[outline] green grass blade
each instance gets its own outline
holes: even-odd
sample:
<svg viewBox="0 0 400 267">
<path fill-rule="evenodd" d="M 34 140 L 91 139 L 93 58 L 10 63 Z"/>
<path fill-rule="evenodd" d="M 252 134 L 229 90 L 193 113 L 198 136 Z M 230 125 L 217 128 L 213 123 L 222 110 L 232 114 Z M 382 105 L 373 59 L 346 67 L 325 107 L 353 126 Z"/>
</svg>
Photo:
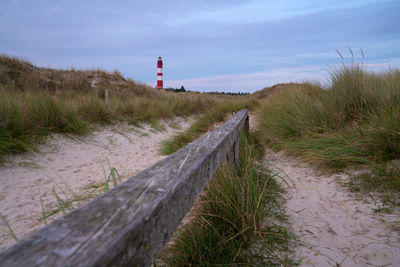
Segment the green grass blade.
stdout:
<svg viewBox="0 0 400 267">
<path fill-rule="evenodd" d="M 65 216 L 66 213 L 64 207 L 64 202 L 58 195 L 55 190 L 55 189 L 54 185 L 52 189 L 54 195 L 55 195 L 56 198 L 59 206 L 59 208 Z"/>
<path fill-rule="evenodd" d="M 112 170 L 111 171 L 110 175 L 112 176 L 113 182 L 114 187 L 117 186 L 118 182 L 117 181 L 117 177 L 118 173 L 116 169 L 114 167 L 110 169 Z"/>
<path fill-rule="evenodd" d="M 110 176 L 107 176 L 106 172 L 105 171 L 104 166 L 102 166 L 104 178 L 105 178 L 104 188 L 104 192 L 107 192 L 109 189 L 109 182 Z"/>
<path fill-rule="evenodd" d="M 10 236 L 16 241 L 18 241 L 18 239 L 16 235 L 9 224 L 8 223 L 5 217 L 2 213 L 0 213 L 0 217 L 4 224 L 5 224 L 9 231 Z"/>
</svg>

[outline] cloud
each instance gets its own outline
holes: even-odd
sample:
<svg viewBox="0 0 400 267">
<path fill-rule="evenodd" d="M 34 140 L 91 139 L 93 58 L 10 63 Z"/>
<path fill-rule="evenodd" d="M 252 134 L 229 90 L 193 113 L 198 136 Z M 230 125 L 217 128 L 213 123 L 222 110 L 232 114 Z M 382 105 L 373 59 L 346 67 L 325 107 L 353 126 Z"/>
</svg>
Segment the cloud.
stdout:
<svg viewBox="0 0 400 267">
<path fill-rule="evenodd" d="M 168 80 L 164 82 L 165 87 L 169 87 L 178 88 L 183 85 L 186 89 L 200 91 L 214 91 L 237 92 L 247 92 L 251 93 L 261 89 L 279 83 L 300 82 L 317 82 L 323 85 L 328 85 L 330 81 L 330 73 L 336 69 L 340 68 L 340 65 L 331 66 L 311 65 L 305 66 L 297 66 L 293 67 L 279 68 L 246 74 L 230 75 L 232 74 L 219 75 L 189 79 L 177 80 Z M 366 71 L 377 72 L 386 71 L 390 69 L 400 69 L 400 58 L 396 58 L 386 62 L 365 63 L 361 65 Z"/>
<path fill-rule="evenodd" d="M 185 81 L 197 80 L 192 77 L 219 77 L 218 86 L 225 89 L 258 88 L 275 82 L 279 76 L 286 81 L 289 77 L 300 78 L 300 73 L 279 74 L 284 70 L 290 71 L 300 66 L 328 66 L 341 61 L 334 48 L 347 53 L 349 45 L 353 50 L 364 49 L 367 62 L 373 63 L 377 61 L 387 62 L 393 58 L 399 57 L 400 35 L 400 23 L 397 12 L 400 7 L 399 1 L 369 0 L 362 1 L 354 0 L 299 1 L 295 0 L 269 1 L 242 0 L 206 0 L 200 2 L 196 0 L 163 0 L 139 1 L 117 0 L 111 4 L 107 0 L 67 1 L 38 0 L 34 2 L 4 0 L 0 8 L 0 51 L 25 58 L 40 66 L 68 67 L 73 66 L 78 68 L 97 67 L 109 70 L 119 69 L 126 76 L 151 83 L 155 77 L 155 64 L 157 57 L 161 55 L 165 62 L 164 73 L 166 80 Z M 221 79 L 225 75 L 254 79 L 254 85 L 241 84 L 239 80 Z M 204 81 L 196 88 L 203 89 L 219 89 Z M 250 74 L 263 73 L 262 78 Z M 275 77 L 266 74 L 275 73 Z"/>
<path fill-rule="evenodd" d="M 257 23 L 264 22 L 272 22 L 299 16 L 304 16 L 317 13 L 321 13 L 328 10 L 347 9 L 353 9 L 373 3 L 381 3 L 390 2 L 390 0 L 366 0 L 362 1 L 356 0 L 327 0 L 323 1 L 317 0 L 302 1 L 294 0 L 268 1 L 250 0 L 252 1 L 243 1 L 240 5 L 226 6 L 222 8 L 210 10 L 201 10 L 196 13 L 191 13 L 172 20 L 167 24 L 174 25 L 190 23 L 194 21 L 202 21 L 215 23 L 232 24 Z"/>
<path fill-rule="evenodd" d="M 246 92 L 253 92 L 261 89 L 267 86 L 271 86 L 277 83 L 288 82 L 321 81 L 327 71 L 326 68 L 316 65 L 310 65 L 310 66 L 278 68 L 246 74 L 241 74 L 233 75 L 229 74 L 221 75 L 217 75 L 209 77 L 204 77 L 180 80 L 169 80 L 165 81 L 165 87 L 179 87 L 183 84 L 186 89 L 192 90 L 207 91 Z"/>
</svg>

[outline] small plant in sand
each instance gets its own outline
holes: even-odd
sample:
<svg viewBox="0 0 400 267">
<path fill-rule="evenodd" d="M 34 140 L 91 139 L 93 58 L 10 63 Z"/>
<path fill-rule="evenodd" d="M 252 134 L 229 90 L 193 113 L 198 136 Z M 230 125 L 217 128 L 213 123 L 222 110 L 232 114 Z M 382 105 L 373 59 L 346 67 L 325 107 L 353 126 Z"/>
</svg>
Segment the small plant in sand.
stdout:
<svg viewBox="0 0 400 267">
<path fill-rule="evenodd" d="M 108 177 L 104 169 L 103 167 L 103 171 L 105 180 L 104 185 L 104 192 L 106 192 L 108 191 L 110 187 L 109 184 L 112 179 L 113 185 L 114 187 L 117 186 L 118 182 L 118 180 L 120 176 L 118 172 L 115 167 L 110 167 Z"/>
<path fill-rule="evenodd" d="M 110 181 L 114 187 L 118 185 L 118 181 L 120 180 L 120 176 L 116 168 L 112 167 L 109 164 L 108 175 L 103 166 L 104 183 L 97 184 L 93 185 L 87 187 L 87 189 L 94 189 L 86 195 L 78 195 L 72 192 L 69 186 L 68 187 L 69 194 L 57 183 L 52 188 L 52 192 L 54 196 L 57 201 L 57 207 L 50 210 L 46 210 L 42 195 L 38 188 L 40 200 L 42 212 L 42 216 L 39 220 L 47 224 L 47 219 L 52 216 L 61 212 L 65 215 L 68 212 L 80 206 L 84 203 L 98 195 L 102 193 L 107 192 L 110 188 Z M 61 194 L 57 193 L 57 188 Z M 101 187 L 101 191 L 97 190 Z M 77 206 L 73 206 L 75 202 Z"/>
<path fill-rule="evenodd" d="M 8 234 L 16 241 L 18 241 L 18 239 L 16 235 L 11 227 L 5 217 L 2 213 L 0 213 L 0 217 L 2 221 L 7 228 L 9 232 Z"/>
</svg>

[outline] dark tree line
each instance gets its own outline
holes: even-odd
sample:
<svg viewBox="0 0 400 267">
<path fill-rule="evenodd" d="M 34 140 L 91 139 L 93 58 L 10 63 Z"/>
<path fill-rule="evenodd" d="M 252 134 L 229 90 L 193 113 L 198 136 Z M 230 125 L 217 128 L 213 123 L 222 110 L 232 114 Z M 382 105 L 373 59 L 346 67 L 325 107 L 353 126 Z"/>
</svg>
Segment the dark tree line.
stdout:
<svg viewBox="0 0 400 267">
<path fill-rule="evenodd" d="M 168 87 L 170 88 L 165 88 L 165 90 L 175 92 L 177 93 L 182 92 L 200 93 L 214 94 L 231 95 L 249 95 L 249 93 L 241 92 L 220 92 L 216 91 L 210 92 L 206 92 L 190 91 L 185 89 L 183 85 L 182 84 L 181 88 L 174 88 Z"/>
<path fill-rule="evenodd" d="M 166 88 L 164 89 L 168 91 L 179 92 L 187 92 L 184 87 L 185 86 L 183 86 L 182 85 L 180 89 L 174 88 Z"/>
</svg>

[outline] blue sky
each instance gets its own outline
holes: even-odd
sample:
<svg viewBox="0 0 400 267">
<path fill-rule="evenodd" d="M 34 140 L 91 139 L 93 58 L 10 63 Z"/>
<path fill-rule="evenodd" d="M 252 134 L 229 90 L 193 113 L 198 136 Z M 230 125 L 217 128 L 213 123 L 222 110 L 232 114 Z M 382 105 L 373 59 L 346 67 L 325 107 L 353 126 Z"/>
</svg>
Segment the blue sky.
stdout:
<svg viewBox="0 0 400 267">
<path fill-rule="evenodd" d="M 0 52 L 24 58 L 39 66 L 59 68 L 100 68 L 112 71 L 116 69 L 127 77 L 156 86 L 156 58 L 162 55 L 164 62 L 164 86 L 179 87 L 183 84 L 186 89 L 205 91 L 237 91 L 252 92 L 280 82 L 299 82 L 308 80 L 327 82 L 329 69 L 342 62 L 335 49 L 340 51 L 350 61 L 349 46 L 353 49 L 357 60 L 361 60 L 360 49 L 365 52 L 365 66 L 368 70 L 377 71 L 400 67 L 400 1 L 372 0 L 312 0 L 308 1 L 286 0 L 275 1 L 247 0 L 174 0 L 124 1 L 30 0 L 2 0 L 0 4 Z"/>
</svg>

